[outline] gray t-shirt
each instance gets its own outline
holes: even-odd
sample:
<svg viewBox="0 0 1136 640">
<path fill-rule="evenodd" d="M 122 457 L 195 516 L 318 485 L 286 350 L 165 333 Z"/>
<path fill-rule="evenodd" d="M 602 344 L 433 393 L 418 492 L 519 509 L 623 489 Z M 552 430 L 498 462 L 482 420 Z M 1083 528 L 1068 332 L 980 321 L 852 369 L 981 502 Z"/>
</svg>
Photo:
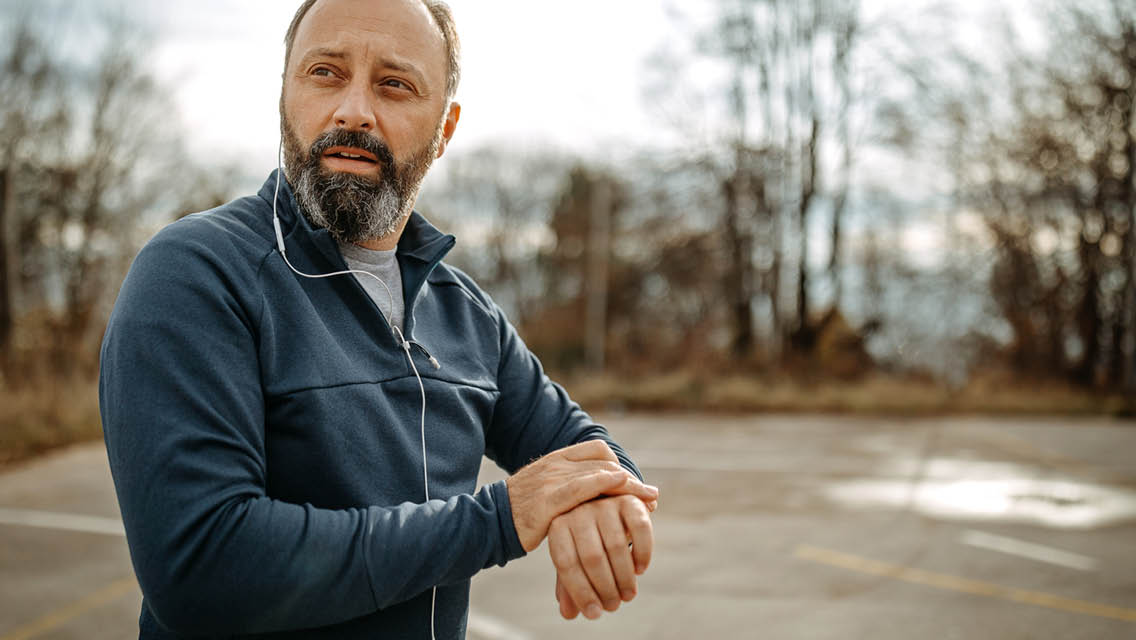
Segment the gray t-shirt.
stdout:
<svg viewBox="0 0 1136 640">
<path fill-rule="evenodd" d="M 378 282 L 374 278 L 359 274 L 352 274 L 360 283 L 364 289 L 383 313 L 392 327 L 397 326 L 400 330 L 404 329 L 404 303 L 401 274 L 396 256 L 396 250 L 382 251 L 371 250 L 352 244 L 340 244 L 339 248 L 349 268 L 353 270 L 365 271 L 379 278 L 389 287 L 390 293 Z"/>
</svg>

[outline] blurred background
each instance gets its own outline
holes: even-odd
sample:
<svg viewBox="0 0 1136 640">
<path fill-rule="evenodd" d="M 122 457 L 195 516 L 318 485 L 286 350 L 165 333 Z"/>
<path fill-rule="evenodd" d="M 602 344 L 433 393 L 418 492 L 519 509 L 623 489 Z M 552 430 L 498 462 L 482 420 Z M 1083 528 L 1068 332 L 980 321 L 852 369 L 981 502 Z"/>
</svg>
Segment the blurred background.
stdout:
<svg viewBox="0 0 1136 640">
<path fill-rule="evenodd" d="M 1129 446 L 1136 379 L 1136 9 L 1130 0 L 1009 0 L 999 3 L 922 0 L 578 0 L 567 4 L 513 0 L 451 0 L 464 46 L 461 123 L 455 141 L 428 177 L 418 209 L 459 241 L 449 260 L 468 271 L 505 308 L 529 345 L 587 409 L 609 417 L 671 410 L 688 416 L 735 415 L 829 415 L 833 421 L 918 418 L 905 434 L 940 433 L 942 415 L 1003 415 L 1025 424 L 1123 426 L 1122 432 L 1079 429 L 1080 445 L 1027 428 L 1011 450 L 1051 471 L 1058 451 L 1085 450 L 1082 469 Z M 275 167 L 283 35 L 298 3 L 261 0 L 155 3 L 142 0 L 0 0 L 0 466 L 100 435 L 94 384 L 104 323 L 132 256 L 157 229 L 178 217 L 254 192 Z M 1112 460 L 1113 482 L 1133 486 L 1133 464 Z M 1130 557 L 1121 581 L 1129 605 L 1136 585 Z M 982 433 L 1010 433 L 1005 424 L 983 422 Z"/>
</svg>

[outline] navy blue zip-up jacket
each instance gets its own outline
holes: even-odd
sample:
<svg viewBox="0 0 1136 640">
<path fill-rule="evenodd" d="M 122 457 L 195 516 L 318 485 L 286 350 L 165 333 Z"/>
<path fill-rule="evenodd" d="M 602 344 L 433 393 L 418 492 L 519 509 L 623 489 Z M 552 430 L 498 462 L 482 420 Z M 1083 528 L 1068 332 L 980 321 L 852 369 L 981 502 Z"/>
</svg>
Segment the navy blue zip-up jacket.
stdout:
<svg viewBox="0 0 1136 640">
<path fill-rule="evenodd" d="M 406 307 L 405 332 L 442 363 L 436 371 L 419 349 L 413 350 L 427 400 L 425 432 L 431 501 L 424 499 L 419 385 L 387 322 L 353 276 L 308 280 L 289 271 L 277 248 L 272 224 L 275 173 L 256 195 L 180 220 L 158 233 L 136 257 L 116 302 L 101 350 L 100 405 L 108 453 L 135 570 L 144 596 L 140 622 L 140 638 L 430 638 L 431 587 L 437 585 L 437 638 L 464 638 L 470 578 L 484 568 L 523 556 L 503 481 L 476 490 L 476 479 L 483 454 L 510 473 L 548 452 L 585 440 L 606 439 L 627 468 L 640 475 L 623 451 L 547 376 L 496 305 L 464 273 L 441 262 L 455 242 L 413 213 L 397 248 Z M 326 273 L 347 268 L 328 231 L 312 228 L 282 180 L 278 205 L 289 260 L 304 273 Z"/>
</svg>

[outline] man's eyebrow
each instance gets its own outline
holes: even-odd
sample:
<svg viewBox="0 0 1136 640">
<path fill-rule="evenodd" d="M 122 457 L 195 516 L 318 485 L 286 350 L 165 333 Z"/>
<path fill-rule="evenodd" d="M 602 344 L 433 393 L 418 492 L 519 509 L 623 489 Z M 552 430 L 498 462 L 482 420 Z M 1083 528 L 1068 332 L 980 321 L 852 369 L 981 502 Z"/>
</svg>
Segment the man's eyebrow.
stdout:
<svg viewBox="0 0 1136 640">
<path fill-rule="evenodd" d="M 425 86 L 427 82 L 425 75 L 417 66 L 410 62 L 388 57 L 384 57 L 379 60 L 379 67 L 413 75 L 419 84 Z"/>
<path fill-rule="evenodd" d="M 427 86 L 426 75 L 413 63 L 392 57 L 383 57 L 378 62 L 378 67 L 412 75 L 421 86 Z M 315 58 L 332 58 L 342 60 L 349 58 L 348 54 L 344 51 L 327 47 L 319 47 L 306 52 L 300 62 L 305 62 Z"/>
<path fill-rule="evenodd" d="M 336 49 L 322 47 L 307 51 L 301 60 L 308 60 L 312 58 L 327 58 L 346 59 L 347 55 L 346 52 Z"/>
</svg>

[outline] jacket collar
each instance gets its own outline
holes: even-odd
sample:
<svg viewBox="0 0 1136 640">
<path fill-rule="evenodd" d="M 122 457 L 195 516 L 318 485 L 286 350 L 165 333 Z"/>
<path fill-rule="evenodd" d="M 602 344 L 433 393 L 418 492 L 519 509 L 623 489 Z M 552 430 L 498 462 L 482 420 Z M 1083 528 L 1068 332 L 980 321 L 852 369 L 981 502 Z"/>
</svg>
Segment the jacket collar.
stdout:
<svg viewBox="0 0 1136 640">
<path fill-rule="evenodd" d="M 343 261 L 335 242 L 326 229 L 314 229 L 306 216 L 299 214 L 300 209 L 289 182 L 281 176 L 279 183 L 279 195 L 275 198 L 276 206 L 286 241 L 294 237 L 298 240 L 302 238 L 315 245 L 327 257 L 339 264 Z M 399 241 L 397 251 L 399 255 L 430 264 L 436 264 L 452 249 L 456 242 L 454 236 L 442 233 L 423 216 L 416 211 L 411 215 Z M 272 206 L 276 193 L 278 170 L 273 171 L 257 194 Z"/>
</svg>

